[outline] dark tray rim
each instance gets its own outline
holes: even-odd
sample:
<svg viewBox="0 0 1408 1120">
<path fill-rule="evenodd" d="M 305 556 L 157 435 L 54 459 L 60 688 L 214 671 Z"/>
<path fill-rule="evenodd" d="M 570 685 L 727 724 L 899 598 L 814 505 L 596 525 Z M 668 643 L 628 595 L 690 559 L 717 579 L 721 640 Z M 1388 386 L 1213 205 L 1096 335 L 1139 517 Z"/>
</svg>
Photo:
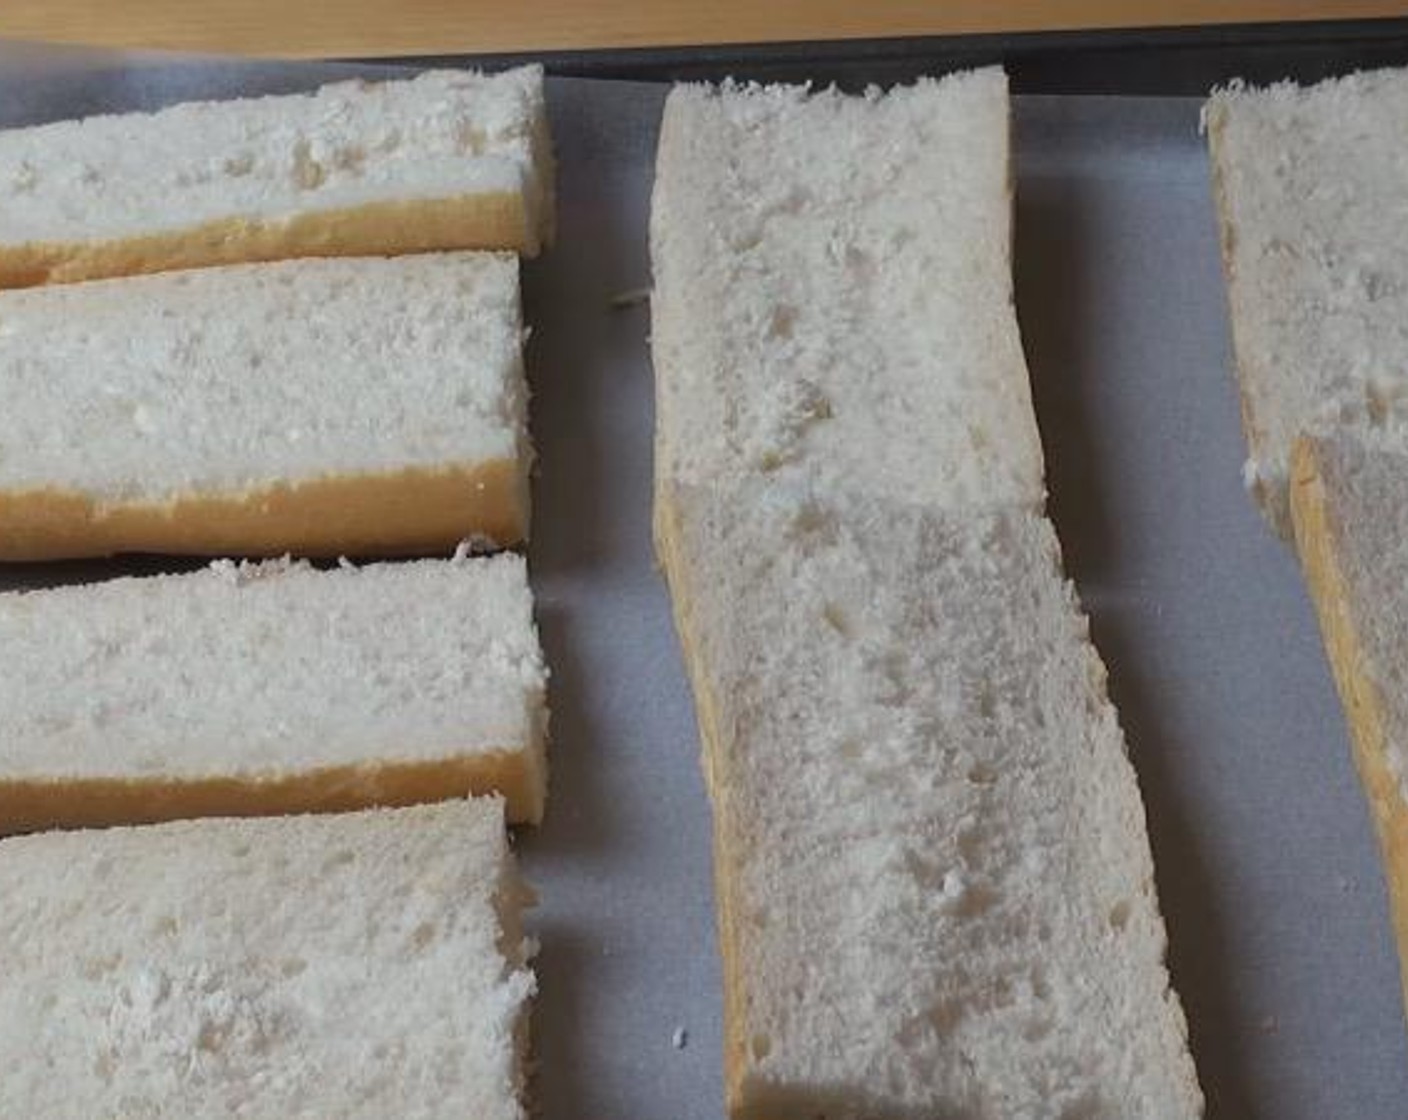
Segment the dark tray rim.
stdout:
<svg viewBox="0 0 1408 1120">
<path fill-rule="evenodd" d="M 1317 21 L 752 44 L 453 55 L 347 60 L 367 64 L 480 66 L 491 69 L 539 61 L 555 76 L 666 82 L 694 80 L 808 81 L 851 89 L 902 82 L 922 75 L 993 64 L 1004 64 L 1018 93 L 1199 95 L 1236 77 L 1260 84 L 1283 79 L 1310 82 L 1359 69 L 1408 64 L 1408 18 Z"/>
</svg>

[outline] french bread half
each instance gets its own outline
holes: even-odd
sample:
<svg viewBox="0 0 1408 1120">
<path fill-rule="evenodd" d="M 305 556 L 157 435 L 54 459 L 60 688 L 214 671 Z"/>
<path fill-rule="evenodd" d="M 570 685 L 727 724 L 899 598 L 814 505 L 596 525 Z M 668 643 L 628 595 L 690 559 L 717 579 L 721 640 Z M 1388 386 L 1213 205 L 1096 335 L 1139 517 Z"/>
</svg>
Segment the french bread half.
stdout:
<svg viewBox="0 0 1408 1120">
<path fill-rule="evenodd" d="M 0 976 L 0 1114 L 32 1120 L 63 1120 L 98 1115 L 170 1120 L 285 1120 L 295 1117 L 521 1120 L 528 1005 L 535 988 L 519 914 L 530 894 L 518 879 L 497 799 L 341 815 L 252 821 L 210 820 L 95 832 L 53 833 L 0 841 Z"/>
<path fill-rule="evenodd" d="M 1166 945 L 1139 793 L 1099 660 L 1071 589 L 1060 574 L 1057 542 L 1047 520 L 1026 510 L 956 515 L 886 500 L 842 500 L 770 485 L 747 490 L 670 489 L 666 565 L 705 744 L 705 769 L 716 815 L 716 870 L 725 979 L 727 1095 L 735 1120 L 1102 1116 L 1170 1120 L 1201 1115 L 1201 1096 L 1187 1048 L 1185 1020 L 1163 964 Z"/>
<path fill-rule="evenodd" d="M 509 254 L 439 253 L 386 258 L 315 259 L 213 268 L 0 293 L 0 381 L 7 402 L 0 412 L 0 560 L 30 560 L 136 551 L 222 555 L 364 555 L 448 552 L 469 536 L 509 546 L 528 534 L 530 441 L 527 432 L 517 260 Z"/>
<path fill-rule="evenodd" d="M 275 560 L 261 565 L 219 563 L 199 572 L 0 595 L 0 641 L 7 667 L 0 680 L 0 833 L 224 815 L 237 816 L 351 809 L 500 792 L 512 821 L 539 821 L 545 795 L 546 673 L 531 615 L 531 597 L 521 556 L 501 556 L 323 570 Z"/>
<path fill-rule="evenodd" d="M 553 172 L 541 67 L 529 66 L 494 75 L 465 71 L 431 71 L 401 82 L 337 82 L 309 94 L 179 104 L 156 112 L 101 116 L 0 132 L 0 287 L 26 286 L 206 265 L 305 256 L 383 254 L 445 249 L 507 249 L 533 255 L 552 238 Z"/>
<path fill-rule="evenodd" d="M 1006 75 L 990 68 L 860 98 L 790 86 L 678 86 L 664 108 L 652 208 L 652 346 L 657 376 L 656 478 L 683 483 L 762 474 L 895 495 L 950 509 L 1012 503 L 1040 509 L 1044 497 L 1042 456 L 1013 304 L 1011 273 L 1011 182 Z"/>
</svg>

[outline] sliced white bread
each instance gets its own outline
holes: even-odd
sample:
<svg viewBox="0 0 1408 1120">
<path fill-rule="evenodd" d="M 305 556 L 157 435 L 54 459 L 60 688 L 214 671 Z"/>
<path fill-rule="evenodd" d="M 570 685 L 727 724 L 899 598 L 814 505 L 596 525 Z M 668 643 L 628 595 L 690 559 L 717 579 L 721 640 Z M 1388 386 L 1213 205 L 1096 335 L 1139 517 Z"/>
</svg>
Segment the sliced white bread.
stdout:
<svg viewBox="0 0 1408 1120">
<path fill-rule="evenodd" d="M 365 555 L 447 551 L 471 535 L 506 546 L 525 538 L 529 521 L 528 474 L 531 450 L 526 426 L 517 258 L 507 254 L 449 253 L 231 266 L 0 293 L 0 382 L 7 404 L 0 412 L 0 559 L 26 560 L 132 551 L 257 555 Z"/>
<path fill-rule="evenodd" d="M 527 897 L 506 842 L 501 803 L 485 800 L 344 815 L 252 821 L 212 820 L 102 832 L 55 833 L 0 841 L 0 974 L 0 1115 L 45 1120 L 104 1115 L 159 1120 L 287 1120 L 298 1117 L 520 1120 L 528 1007 L 535 986 L 519 916 Z"/>
<path fill-rule="evenodd" d="M 705 742 L 705 767 L 716 814 L 716 867 L 726 1000 L 727 1097 L 735 1120 L 932 1120 L 936 1117 L 1123 1117 L 1166 1120 L 1199 1116 L 1201 1103 L 1180 1008 L 1164 967 L 1165 940 L 1138 789 L 1085 620 L 1059 570 L 1058 546 L 1048 522 L 1026 510 L 954 516 L 876 497 L 836 499 L 772 484 L 746 490 L 671 488 L 666 563 Z"/>
<path fill-rule="evenodd" d="M 954 508 L 1000 502 L 1039 508 L 1043 500 L 1043 462 L 1012 300 L 1009 130 L 1006 75 L 993 68 L 858 98 L 785 86 L 681 86 L 670 94 L 664 112 L 650 224 L 654 279 L 652 345 L 657 370 L 656 478 L 684 482 L 754 474 L 808 478 Z"/>
<path fill-rule="evenodd" d="M 1404 969 L 1404 999 L 1408 1007 L 1408 688 L 1408 543 L 1401 530 L 1408 505 L 1408 447 L 1343 435 L 1296 442 L 1290 498 L 1297 545 L 1347 719 L 1356 761 L 1382 847 L 1395 930 Z"/>
<path fill-rule="evenodd" d="M 223 263 L 313 255 L 382 254 L 444 249 L 509 249 L 533 255 L 552 238 L 553 172 L 541 67 L 530 66 L 491 76 L 469 71 L 432 71 L 402 82 L 338 82 L 308 94 L 181 104 L 153 113 L 102 116 L 0 132 L 0 287 L 24 286 Z"/>
<path fill-rule="evenodd" d="M 1403 172 L 1403 132 L 1408 120 L 1408 69 L 1355 74 L 1303 89 L 1286 83 L 1259 90 L 1236 85 L 1216 92 L 1205 108 L 1230 304 L 1232 333 L 1249 454 L 1245 479 L 1270 520 L 1283 536 L 1291 536 L 1288 497 L 1289 462 L 1294 440 L 1302 433 L 1330 432 L 1346 423 L 1408 433 L 1408 338 L 1408 179 Z"/>
<path fill-rule="evenodd" d="M 537 822 L 544 800 L 545 669 L 531 615 L 531 597 L 521 556 L 501 556 L 318 571 L 304 564 L 216 565 L 194 573 L 0 595 L 0 645 L 7 665 L 0 682 L 0 832 L 141 822 L 193 816 L 271 814 L 418 802 L 492 791 L 505 795 L 510 820 Z"/>
</svg>

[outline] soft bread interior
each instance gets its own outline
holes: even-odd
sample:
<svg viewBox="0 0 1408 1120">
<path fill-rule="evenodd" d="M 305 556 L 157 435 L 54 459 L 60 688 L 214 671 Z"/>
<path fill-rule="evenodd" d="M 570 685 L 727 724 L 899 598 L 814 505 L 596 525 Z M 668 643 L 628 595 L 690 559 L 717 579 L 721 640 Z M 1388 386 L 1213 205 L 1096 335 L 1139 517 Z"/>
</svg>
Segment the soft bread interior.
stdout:
<svg viewBox="0 0 1408 1120">
<path fill-rule="evenodd" d="M 535 821 L 541 816 L 545 787 L 546 672 L 532 619 L 530 593 L 522 557 L 507 555 L 318 571 L 304 564 L 218 565 L 195 573 L 0 595 L 0 643 L 7 649 L 12 670 L 0 676 L 0 707 L 7 715 L 0 737 L 0 830 L 157 820 L 208 813 L 259 814 L 423 801 L 496 790 L 506 795 L 511 819 Z"/>
<path fill-rule="evenodd" d="M 1192 1116 L 1200 1103 L 1183 1018 L 1163 964 L 1165 943 L 1136 781 L 1084 619 L 1060 571 L 1056 541 L 1046 520 L 1022 510 L 970 517 L 932 513 L 899 503 L 828 499 L 805 493 L 668 488 L 667 560 L 706 740 L 706 770 L 717 816 L 717 867 L 728 1008 L 730 1098 L 733 1116 L 919 1117 L 1049 1114 Z"/>
<path fill-rule="evenodd" d="M 403 81 L 333 83 L 311 93 L 175 105 L 157 112 L 113 115 L 0 131 L 0 166 L 10 169 L 0 186 L 0 283 L 10 286 L 126 275 L 182 267 L 305 256 L 393 253 L 453 248 L 508 249 L 535 255 L 553 236 L 553 164 L 544 105 L 542 68 L 531 65 L 492 75 L 460 70 L 430 71 Z"/>
<path fill-rule="evenodd" d="M 0 293 L 0 374 L 15 403 L 0 416 L 0 558 L 32 559 L 134 550 L 250 554 L 377 554 L 453 548 L 455 541 L 475 535 L 509 545 L 527 535 L 529 460 L 517 259 L 503 254 L 449 253 L 409 257 L 312 260 L 197 270 L 149 277 Z"/>
<path fill-rule="evenodd" d="M 0 893 L 8 901 L 0 927 L 6 982 L 0 986 L 0 1110 L 5 1116 L 61 1117 L 120 1108 L 123 1115 L 204 1120 L 236 1114 L 254 1120 L 320 1115 L 370 1120 L 392 1116 L 470 1116 L 491 1120 L 523 1120 L 521 1045 L 534 984 L 518 916 L 525 899 L 505 836 L 501 803 L 483 800 L 353 814 L 240 821 L 211 820 L 93 833 L 54 833 L 0 841 Z"/>
</svg>

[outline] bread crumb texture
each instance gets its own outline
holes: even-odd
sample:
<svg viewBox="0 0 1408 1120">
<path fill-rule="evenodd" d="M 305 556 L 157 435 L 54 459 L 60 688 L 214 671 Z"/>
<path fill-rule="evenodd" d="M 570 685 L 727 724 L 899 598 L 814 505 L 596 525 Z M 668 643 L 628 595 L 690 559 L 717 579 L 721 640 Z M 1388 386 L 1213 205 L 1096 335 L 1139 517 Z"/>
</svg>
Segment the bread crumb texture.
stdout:
<svg viewBox="0 0 1408 1120">
<path fill-rule="evenodd" d="M 59 1120 L 95 1114 L 167 1120 L 220 1116 L 273 1120 L 304 1116 L 520 1119 L 522 1070 L 518 1042 L 534 983 L 517 917 L 525 897 L 504 839 L 502 806 L 496 801 L 456 802 L 433 807 L 259 821 L 216 820 L 93 833 L 55 833 L 0 842 L 0 892 L 8 902 L 0 923 L 0 1114 Z"/>
<path fill-rule="evenodd" d="M 1024 510 L 955 518 L 893 503 L 822 502 L 771 487 L 764 495 L 680 491 L 679 583 L 697 626 L 696 679 L 715 733 L 709 768 L 722 834 L 719 853 L 730 989 L 735 1116 L 913 1117 L 1189 1117 L 1201 1113 L 1184 1020 L 1164 966 L 1165 940 L 1136 782 L 1084 618 L 1063 576 L 1050 523 Z"/>
<path fill-rule="evenodd" d="M 0 415 L 0 490 L 12 493 L 49 487 L 81 492 L 102 503 L 171 501 L 184 495 L 250 489 L 282 481 L 515 459 L 525 435 L 517 261 L 504 254 L 450 253 L 411 257 L 299 261 L 209 269 L 0 294 L 0 376 L 17 403 Z"/>
<path fill-rule="evenodd" d="M 9 720 L 0 737 L 0 828 L 14 829 L 3 808 L 26 812 L 26 795 L 38 787 L 72 787 L 65 823 L 115 823 L 97 786 L 127 784 L 129 820 L 182 815 L 182 782 L 195 808 L 240 812 L 283 810 L 298 806 L 278 801 L 281 785 L 326 773 L 328 790 L 311 781 L 306 808 L 377 802 L 378 772 L 423 767 L 452 784 L 414 786 L 412 800 L 464 795 L 476 770 L 522 774 L 512 809 L 516 819 L 534 819 L 541 810 L 546 729 L 545 668 L 531 615 L 531 599 L 522 557 L 507 555 L 321 571 L 302 563 L 216 564 L 202 572 L 0 595 L 0 635 L 14 669 L 0 676 L 0 704 Z M 201 801 L 203 782 L 226 800 Z"/>
<path fill-rule="evenodd" d="M 442 545 L 477 531 L 511 544 L 527 532 L 529 446 L 516 258 L 504 254 L 445 253 L 388 259 L 307 260 L 198 270 L 0 294 L 0 378 L 20 405 L 0 413 L 0 558 L 27 559 L 139 549 L 267 554 L 286 550 L 391 552 Z"/>
<path fill-rule="evenodd" d="M 430 71 L 402 82 L 337 82 L 306 94 L 178 104 L 154 113 L 116 114 L 0 132 L 0 280 L 9 285 L 78 280 L 168 268 L 309 254 L 390 253 L 438 248 L 512 248 L 533 254 L 553 236 L 553 166 L 539 66 L 490 75 L 467 71 Z M 426 245 L 397 208 L 417 208 L 442 240 Z"/>
<path fill-rule="evenodd" d="M 763 474 L 912 496 L 917 501 L 976 508 L 996 501 L 1042 505 L 1042 459 L 1012 299 L 1006 85 L 994 69 L 858 97 L 788 86 L 676 86 L 665 109 L 651 220 L 654 283 L 652 344 L 657 367 L 671 372 L 657 379 L 657 473 L 681 482 Z"/>
</svg>

